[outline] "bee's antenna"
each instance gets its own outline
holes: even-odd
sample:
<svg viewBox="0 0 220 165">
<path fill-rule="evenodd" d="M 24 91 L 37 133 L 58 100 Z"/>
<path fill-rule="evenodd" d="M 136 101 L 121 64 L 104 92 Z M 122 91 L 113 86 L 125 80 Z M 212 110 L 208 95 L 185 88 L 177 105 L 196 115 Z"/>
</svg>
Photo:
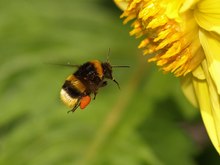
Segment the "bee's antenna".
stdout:
<svg viewBox="0 0 220 165">
<path fill-rule="evenodd" d="M 108 50 L 107 59 L 108 64 L 109 63 L 109 59 L 110 51 L 110 47 Z"/>
</svg>

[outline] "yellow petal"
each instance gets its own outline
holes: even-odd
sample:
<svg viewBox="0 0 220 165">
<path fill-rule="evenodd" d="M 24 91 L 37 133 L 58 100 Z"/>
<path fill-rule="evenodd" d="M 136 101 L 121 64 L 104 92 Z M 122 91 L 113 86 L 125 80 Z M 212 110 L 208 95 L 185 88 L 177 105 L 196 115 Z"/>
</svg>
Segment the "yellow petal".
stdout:
<svg viewBox="0 0 220 165">
<path fill-rule="evenodd" d="M 200 80 L 205 80 L 205 75 L 203 70 L 200 64 L 196 69 L 192 72 L 193 76 Z"/>
<path fill-rule="evenodd" d="M 184 0 L 176 0 L 171 2 L 170 0 L 163 0 L 165 1 L 160 1 L 161 5 L 163 5 L 166 10 L 166 16 L 171 19 L 174 19 L 179 22 L 180 21 L 179 18 L 179 10 Z"/>
<path fill-rule="evenodd" d="M 206 60 L 204 60 L 202 64 L 204 72 L 206 76 L 206 80 L 200 80 L 196 78 L 193 78 L 193 83 L 195 91 L 195 93 L 197 97 L 200 108 L 201 114 L 206 128 L 209 136 L 214 146 L 220 155 L 220 98 L 217 92 L 216 91 L 215 85 L 212 83 L 211 78 L 208 71 Z"/>
<path fill-rule="evenodd" d="M 220 36 L 213 33 L 203 32 L 205 31 L 200 31 L 199 33 L 200 41 L 204 50 L 207 61 L 208 68 L 215 85 L 216 85 L 218 93 L 219 95 L 220 93 Z"/>
<path fill-rule="evenodd" d="M 183 92 L 186 97 L 191 103 L 193 105 L 196 107 L 198 107 L 198 104 L 194 89 L 192 81 L 192 75 L 190 74 L 187 75 L 181 78 L 181 87 Z"/>
<path fill-rule="evenodd" d="M 127 7 L 128 5 L 128 1 L 124 0 L 114 0 L 115 4 L 122 10 L 124 11 Z"/>
<path fill-rule="evenodd" d="M 199 1 L 201 0 L 185 0 L 180 9 L 180 13 L 182 13 L 190 9 L 194 8 L 194 7 L 198 2 Z"/>
<path fill-rule="evenodd" d="M 220 34 L 220 1 L 218 0 L 203 0 L 198 3 L 197 8 L 194 13 L 195 18 L 198 24 L 203 28 L 208 31 L 213 31 L 219 34 Z"/>
</svg>

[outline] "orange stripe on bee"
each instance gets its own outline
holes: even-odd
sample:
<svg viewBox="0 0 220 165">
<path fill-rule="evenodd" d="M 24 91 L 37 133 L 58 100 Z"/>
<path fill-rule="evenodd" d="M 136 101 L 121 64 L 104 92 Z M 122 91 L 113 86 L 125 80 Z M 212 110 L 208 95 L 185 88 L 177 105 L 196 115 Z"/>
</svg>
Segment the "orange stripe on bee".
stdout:
<svg viewBox="0 0 220 165">
<path fill-rule="evenodd" d="M 86 89 L 86 88 L 82 82 L 73 75 L 72 75 L 68 76 L 69 77 L 65 80 L 72 82 L 70 83 L 81 92 L 83 93 Z"/>
<path fill-rule="evenodd" d="M 99 77 L 102 79 L 103 75 L 103 69 L 100 61 L 96 60 L 91 61 L 89 62 L 92 63 L 96 69 L 96 73 L 97 72 Z"/>
</svg>

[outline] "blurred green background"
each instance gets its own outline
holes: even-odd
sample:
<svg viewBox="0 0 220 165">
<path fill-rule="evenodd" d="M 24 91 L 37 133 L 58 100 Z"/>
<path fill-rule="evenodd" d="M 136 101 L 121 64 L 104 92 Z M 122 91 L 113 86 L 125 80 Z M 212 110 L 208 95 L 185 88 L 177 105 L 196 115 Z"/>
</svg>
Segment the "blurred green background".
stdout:
<svg viewBox="0 0 220 165">
<path fill-rule="evenodd" d="M 77 1 L 65 0 L 61 1 L 57 0 L 15 0 L 0 0 L 0 7 L 0 145 L 0 164 L 5 165 L 91 165 L 172 165 L 220 164 L 219 158 L 204 130 L 199 111 L 191 106 L 182 94 L 178 79 L 168 74 L 164 75 L 154 64 L 145 63 L 147 57 L 143 57 L 137 47 L 139 41 L 128 35 L 130 29 L 128 25 L 124 26 L 119 18 L 121 11 L 109 0 L 85 0 Z M 112 64 L 125 65 L 130 65 L 130 69 L 114 69 L 113 75 L 120 84 L 120 91 L 114 83 L 109 82 L 108 86 L 100 90 L 95 100 L 83 111 L 79 109 L 72 114 L 67 114 L 68 108 L 63 105 L 58 97 L 62 85 L 67 76 L 76 70 L 71 68 L 49 65 L 45 63 L 65 63 L 80 64 L 93 59 L 105 61 L 109 48 L 111 48 L 110 59 Z"/>
</svg>

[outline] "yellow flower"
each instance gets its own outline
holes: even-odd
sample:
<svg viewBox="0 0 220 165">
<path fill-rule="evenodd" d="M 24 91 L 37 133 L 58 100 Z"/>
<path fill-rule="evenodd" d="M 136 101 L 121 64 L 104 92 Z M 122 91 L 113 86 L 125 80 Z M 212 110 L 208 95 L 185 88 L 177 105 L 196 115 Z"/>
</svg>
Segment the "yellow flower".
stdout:
<svg viewBox="0 0 220 165">
<path fill-rule="evenodd" d="M 181 78 L 183 92 L 194 105 L 199 106 L 203 120 L 210 138 L 217 151 L 220 155 L 220 9 L 220 0 L 145 0 L 114 0 L 117 5 L 124 11 L 120 18 L 124 18 L 124 24 L 132 20 L 133 20 L 132 26 L 133 30 L 129 34 L 142 38 L 139 48 L 143 48 L 143 54 L 149 56 L 148 62 L 154 61 L 164 72 L 171 72 L 176 76 Z"/>
</svg>

